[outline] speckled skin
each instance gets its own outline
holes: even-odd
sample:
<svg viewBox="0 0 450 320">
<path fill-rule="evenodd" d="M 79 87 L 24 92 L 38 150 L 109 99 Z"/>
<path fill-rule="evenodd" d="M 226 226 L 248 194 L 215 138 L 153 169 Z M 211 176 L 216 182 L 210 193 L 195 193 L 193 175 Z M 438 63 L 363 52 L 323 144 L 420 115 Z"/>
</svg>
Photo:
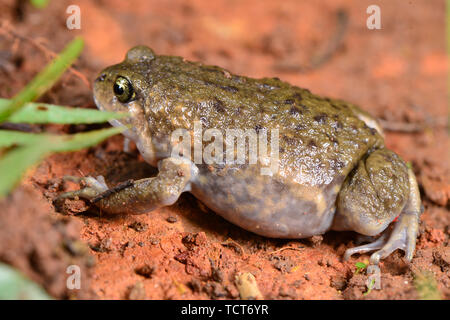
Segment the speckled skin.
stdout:
<svg viewBox="0 0 450 320">
<path fill-rule="evenodd" d="M 396 154 L 386 149 L 376 121 L 358 107 L 345 102 L 321 97 L 275 78 L 254 79 L 235 75 L 221 68 L 187 61 L 180 57 L 159 56 L 147 47 L 139 46 L 130 50 L 123 62 L 103 70 L 94 85 L 94 97 L 99 110 L 128 111 L 131 116 L 125 120 L 113 121 L 113 125 L 130 125 L 124 135 L 134 141 L 146 161 L 155 166 L 159 165 L 160 173 L 157 177 L 135 181 L 127 186 L 108 191 L 106 184 L 92 178 L 90 185 L 76 194 L 92 200 L 104 211 L 112 213 L 141 213 L 174 203 L 182 191 L 189 191 L 217 213 L 242 228 L 267 237 L 286 238 L 303 238 L 324 233 L 329 230 L 353 230 L 365 235 L 376 235 L 385 230 L 396 217 L 400 216 L 395 230 L 376 243 L 351 249 L 345 255 L 379 249 L 370 259 L 374 264 L 397 248 L 405 250 L 410 260 L 414 251 L 421 203 L 414 175 Z M 194 121 L 200 121 L 204 129 L 216 128 L 226 136 L 225 130 L 232 128 L 262 130 L 279 129 L 279 154 L 278 171 L 270 176 L 260 174 L 263 160 L 253 164 L 194 164 L 194 158 L 171 158 L 172 145 L 169 138 L 173 130 L 185 128 L 193 135 Z M 133 88 L 133 98 L 122 103 L 112 88 L 119 77 L 126 78 Z"/>
</svg>

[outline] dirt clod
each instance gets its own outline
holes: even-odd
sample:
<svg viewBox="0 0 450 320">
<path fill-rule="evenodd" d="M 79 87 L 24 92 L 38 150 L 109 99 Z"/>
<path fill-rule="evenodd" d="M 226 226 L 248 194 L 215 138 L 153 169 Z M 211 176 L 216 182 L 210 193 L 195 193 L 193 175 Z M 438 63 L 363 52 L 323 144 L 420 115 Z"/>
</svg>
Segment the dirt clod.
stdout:
<svg viewBox="0 0 450 320">
<path fill-rule="evenodd" d="M 177 217 L 173 216 L 169 216 L 166 220 L 168 221 L 166 222 L 172 223 L 176 223 L 178 221 Z"/>
<path fill-rule="evenodd" d="M 295 263 L 290 260 L 290 258 L 287 258 L 283 256 L 273 256 L 269 259 L 273 261 L 273 264 L 274 268 L 282 272 L 283 273 L 287 273 L 291 272 L 292 268 L 296 267 L 295 266 Z"/>
<path fill-rule="evenodd" d="M 433 263 L 437 265 L 441 268 L 442 272 L 449 273 L 450 271 L 450 247 L 447 247 L 443 248 L 436 248 L 433 252 Z"/>
<path fill-rule="evenodd" d="M 93 244 L 89 244 L 89 247 L 93 250 L 97 252 L 102 252 L 100 253 L 109 252 L 113 249 L 111 247 L 112 243 L 112 239 L 111 238 L 107 238 Z"/>
<path fill-rule="evenodd" d="M 148 229 L 148 225 L 145 223 L 137 221 L 134 222 L 128 225 L 128 227 L 136 231 L 137 232 L 143 232 L 147 230 Z"/>
<path fill-rule="evenodd" d="M 345 289 L 347 285 L 347 280 L 345 277 L 341 276 L 333 276 L 330 281 L 330 285 L 337 290 L 339 290 L 341 291 Z"/>
<path fill-rule="evenodd" d="M 154 273 L 156 268 L 153 266 L 151 266 L 146 264 L 135 268 L 135 273 L 146 278 L 151 278 Z"/>
</svg>

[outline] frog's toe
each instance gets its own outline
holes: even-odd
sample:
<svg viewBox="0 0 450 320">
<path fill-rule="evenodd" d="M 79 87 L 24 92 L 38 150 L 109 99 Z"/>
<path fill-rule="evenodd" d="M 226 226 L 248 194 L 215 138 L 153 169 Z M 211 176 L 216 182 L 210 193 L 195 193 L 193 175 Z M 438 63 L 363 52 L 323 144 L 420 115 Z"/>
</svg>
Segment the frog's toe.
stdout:
<svg viewBox="0 0 450 320">
<path fill-rule="evenodd" d="M 359 254 L 381 249 L 386 242 L 387 237 L 387 233 L 383 233 L 378 239 L 371 243 L 351 248 L 346 250 L 344 256 L 344 260 L 348 260 L 352 255 L 357 253 Z"/>
<path fill-rule="evenodd" d="M 418 219 L 417 215 L 413 214 L 402 214 L 399 218 L 395 225 L 394 229 L 391 234 L 387 242 L 383 245 L 381 249 L 372 254 L 370 258 L 370 264 L 378 264 L 380 260 L 385 258 L 397 249 L 402 249 L 405 253 L 405 257 L 408 261 L 412 260 L 415 249 L 418 230 Z"/>
<path fill-rule="evenodd" d="M 382 248 L 371 255 L 370 260 L 370 264 L 375 265 L 379 264 L 380 260 L 385 258 L 389 256 L 391 253 L 397 249 L 400 249 L 405 250 L 405 246 L 403 241 L 393 240 L 390 239 Z"/>
<path fill-rule="evenodd" d="M 365 243 L 370 243 L 375 241 L 379 238 L 375 236 L 369 236 L 361 234 L 357 234 L 355 239 L 354 241 L 356 245 L 359 245 Z"/>
<path fill-rule="evenodd" d="M 378 264 L 380 261 L 388 256 L 394 251 L 398 249 L 404 250 L 406 254 L 405 256 L 408 261 L 411 261 L 413 256 L 416 244 L 416 240 L 418 229 L 418 219 L 417 215 L 411 214 L 402 214 L 399 219 L 395 224 L 394 228 L 391 233 L 388 229 L 375 241 L 371 243 L 353 248 L 347 249 L 344 255 L 344 259 L 347 260 L 355 253 L 363 253 L 378 250 L 372 254 L 370 258 L 370 264 Z"/>
<path fill-rule="evenodd" d="M 99 176 L 96 178 L 90 176 L 84 177 L 64 176 L 63 180 L 67 181 L 71 181 L 77 183 L 85 185 L 85 187 L 78 190 L 63 193 L 58 196 L 57 200 L 64 199 L 84 198 L 90 200 L 96 197 L 107 190 L 108 190 L 108 187 L 103 176 Z"/>
</svg>

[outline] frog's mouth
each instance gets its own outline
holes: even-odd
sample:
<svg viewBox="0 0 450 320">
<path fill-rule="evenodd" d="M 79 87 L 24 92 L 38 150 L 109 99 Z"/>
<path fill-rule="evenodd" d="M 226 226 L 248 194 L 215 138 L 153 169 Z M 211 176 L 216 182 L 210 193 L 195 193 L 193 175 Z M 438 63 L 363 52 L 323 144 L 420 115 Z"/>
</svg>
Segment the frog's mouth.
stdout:
<svg viewBox="0 0 450 320">
<path fill-rule="evenodd" d="M 141 154 L 147 162 L 154 166 L 158 165 L 157 164 L 156 159 L 151 137 L 149 133 L 143 134 L 138 131 L 141 130 L 146 129 L 139 126 L 139 124 L 133 123 L 133 111 L 129 111 L 130 117 L 122 118 L 129 121 L 124 123 L 116 119 L 113 119 L 108 121 L 112 126 L 117 127 L 123 127 L 127 128 L 121 133 L 127 138 L 135 142 L 137 147 Z M 94 92 L 93 98 L 96 105 L 99 110 L 104 111 L 110 111 L 110 108 L 105 108 L 104 104 L 99 101 Z M 142 108 L 134 106 L 130 108 L 136 112 Z"/>
<path fill-rule="evenodd" d="M 132 128 L 127 124 L 122 122 L 117 119 L 108 120 L 108 121 L 112 126 L 117 127 L 123 127 L 127 128 L 121 133 L 127 138 L 136 141 L 137 137 L 136 134 Z M 104 106 L 96 97 L 94 93 L 93 97 L 95 104 L 100 111 L 104 111 L 108 112 L 109 110 L 106 108 Z"/>
</svg>

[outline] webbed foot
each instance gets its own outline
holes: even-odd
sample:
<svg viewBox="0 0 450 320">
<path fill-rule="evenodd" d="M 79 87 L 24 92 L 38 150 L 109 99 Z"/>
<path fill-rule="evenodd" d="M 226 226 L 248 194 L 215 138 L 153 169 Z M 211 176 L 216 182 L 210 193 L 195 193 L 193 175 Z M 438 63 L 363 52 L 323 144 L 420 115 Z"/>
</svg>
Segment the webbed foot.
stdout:
<svg viewBox="0 0 450 320">
<path fill-rule="evenodd" d="M 416 240 L 418 229 L 418 216 L 415 214 L 410 214 L 404 213 L 399 218 L 391 232 L 391 230 L 387 230 L 375 241 L 371 243 L 348 249 L 346 251 L 343 259 L 348 260 L 350 256 L 356 253 L 364 253 L 372 251 L 376 251 L 370 256 L 370 264 L 378 264 L 380 260 L 385 258 L 397 249 L 403 250 L 406 254 L 405 256 L 408 261 L 411 261 L 413 256 L 416 244 Z"/>
<path fill-rule="evenodd" d="M 419 219 L 422 209 L 419 189 L 414 174 L 395 153 L 386 149 L 381 149 L 373 152 L 365 159 L 361 160 L 353 172 L 345 181 L 338 195 L 337 204 L 337 213 L 334 219 L 333 226 L 334 230 L 353 230 L 363 235 L 372 236 L 382 233 L 380 237 L 371 243 L 349 249 L 345 252 L 344 259 L 346 260 L 353 254 L 375 251 L 370 258 L 370 263 L 374 265 L 397 249 L 405 251 L 407 260 L 412 260 L 415 248 Z"/>
<path fill-rule="evenodd" d="M 91 200 L 97 197 L 101 194 L 108 190 L 108 187 L 103 176 L 99 176 L 95 178 L 91 176 L 84 177 L 66 176 L 62 179 L 66 181 L 71 181 L 86 186 L 78 190 L 63 193 L 57 197 L 56 201 L 63 199 L 72 199 L 81 198 Z"/>
</svg>

